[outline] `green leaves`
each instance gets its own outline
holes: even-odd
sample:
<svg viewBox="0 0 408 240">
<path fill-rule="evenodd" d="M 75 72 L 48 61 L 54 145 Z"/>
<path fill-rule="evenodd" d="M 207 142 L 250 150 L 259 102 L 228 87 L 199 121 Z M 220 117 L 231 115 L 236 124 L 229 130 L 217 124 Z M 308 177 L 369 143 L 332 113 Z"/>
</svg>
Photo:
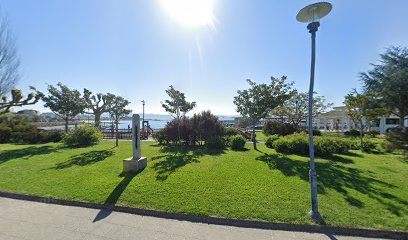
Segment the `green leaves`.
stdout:
<svg viewBox="0 0 408 240">
<path fill-rule="evenodd" d="M 34 87 L 29 87 L 35 92 L 30 93 L 25 99 L 23 95 L 22 96 L 22 91 L 18 89 L 15 89 L 11 90 L 11 99 L 9 100 L 5 95 L 1 97 L 0 106 L 0 115 L 7 113 L 10 109 L 12 107 L 18 106 L 31 105 L 36 103 L 40 100 L 43 95 L 41 92 L 37 91 Z"/>
<path fill-rule="evenodd" d="M 117 122 L 121 119 L 120 118 L 131 113 L 132 112 L 130 109 L 126 109 L 126 108 L 130 103 L 129 101 L 120 96 L 115 96 L 112 100 L 110 106 L 109 113 L 116 123 Z"/>
<path fill-rule="evenodd" d="M 236 106 L 236 111 L 240 113 L 244 117 L 250 119 L 252 125 L 259 121 L 261 118 L 265 118 L 270 111 L 274 109 L 285 101 L 291 98 L 295 92 L 292 88 L 294 82 L 286 83 L 287 76 L 282 76 L 281 78 L 277 78 L 271 77 L 271 84 L 257 84 L 249 79 L 247 81 L 251 88 L 244 90 L 237 90 L 238 95 L 234 97 L 234 103 Z"/>
<path fill-rule="evenodd" d="M 67 121 L 72 119 L 79 114 L 83 112 L 86 107 L 86 102 L 79 91 L 74 89 L 71 89 L 59 82 L 56 87 L 51 85 L 48 86 L 49 95 L 43 97 L 43 101 L 46 102 L 44 106 L 49 108 L 57 115 Z"/>
<path fill-rule="evenodd" d="M 171 85 L 166 91 L 170 99 L 163 102 L 161 102 L 162 106 L 165 110 L 167 112 L 178 119 L 180 119 L 181 114 L 184 116 L 196 106 L 196 102 L 187 102 L 185 96 L 185 94 L 177 90 Z"/>
<path fill-rule="evenodd" d="M 389 111 L 401 118 L 401 126 L 403 126 L 403 121 L 404 117 L 408 116 L 408 49 L 401 47 L 392 47 L 387 49 L 385 53 L 380 55 L 380 64 L 372 64 L 373 68 L 366 73 L 361 73 L 360 77 L 364 85 L 365 92 L 379 95 L 379 99 Z"/>
</svg>

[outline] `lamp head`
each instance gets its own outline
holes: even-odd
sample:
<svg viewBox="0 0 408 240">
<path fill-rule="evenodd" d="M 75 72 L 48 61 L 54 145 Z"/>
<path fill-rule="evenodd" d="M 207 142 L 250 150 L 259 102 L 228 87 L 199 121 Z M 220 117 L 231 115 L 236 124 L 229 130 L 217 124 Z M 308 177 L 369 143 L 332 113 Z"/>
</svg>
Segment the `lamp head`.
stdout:
<svg viewBox="0 0 408 240">
<path fill-rule="evenodd" d="M 296 17 L 296 19 L 300 22 L 309 23 L 318 21 L 325 16 L 331 11 L 332 7 L 331 3 L 325 2 L 319 2 L 307 6 L 300 10 Z"/>
</svg>

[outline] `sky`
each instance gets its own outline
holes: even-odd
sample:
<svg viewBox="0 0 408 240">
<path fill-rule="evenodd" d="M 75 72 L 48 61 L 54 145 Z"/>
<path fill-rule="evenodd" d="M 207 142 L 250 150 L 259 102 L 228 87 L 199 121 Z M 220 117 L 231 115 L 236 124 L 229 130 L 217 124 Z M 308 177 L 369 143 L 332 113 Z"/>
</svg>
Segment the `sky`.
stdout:
<svg viewBox="0 0 408 240">
<path fill-rule="evenodd" d="M 197 101 L 197 106 L 192 113 L 208 109 L 219 115 L 236 115 L 233 98 L 238 90 L 248 88 L 246 78 L 259 83 L 268 83 L 271 76 L 278 77 L 286 75 L 299 91 L 308 91 L 310 64 L 310 36 L 304 23 L 297 22 L 295 17 L 299 10 L 314 1 L 289 0 L 285 1 L 259 0 L 214 0 L 213 8 L 209 10 L 213 16 L 211 24 L 194 26 L 180 20 L 159 0 L 2 0 L 0 5 L 3 13 L 7 14 L 10 26 L 16 38 L 16 43 L 21 62 L 21 78 L 17 85 L 27 93 L 31 85 L 46 93 L 47 84 L 53 85 L 61 82 L 71 88 L 81 90 L 87 88 L 94 92 L 111 93 L 123 96 L 131 102 L 130 108 L 135 112 L 142 112 L 142 100 L 146 100 L 146 113 L 165 114 L 160 102 L 168 98 L 164 90 L 171 85 L 185 93 L 188 101 Z M 377 63 L 380 55 L 389 46 L 408 46 L 408 13 L 408 0 L 332 0 L 333 10 L 322 21 L 317 36 L 315 91 L 337 106 L 341 105 L 346 94 L 353 88 L 360 88 L 359 73 L 370 69 L 370 63 Z M 42 103 L 25 107 L 47 112 Z"/>
</svg>

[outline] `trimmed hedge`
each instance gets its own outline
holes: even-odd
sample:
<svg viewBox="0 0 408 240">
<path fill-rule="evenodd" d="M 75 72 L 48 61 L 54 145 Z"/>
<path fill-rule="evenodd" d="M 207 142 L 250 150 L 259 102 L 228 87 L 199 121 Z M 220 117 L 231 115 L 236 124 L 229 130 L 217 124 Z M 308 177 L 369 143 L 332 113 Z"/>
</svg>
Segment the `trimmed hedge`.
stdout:
<svg viewBox="0 0 408 240">
<path fill-rule="evenodd" d="M 288 154 L 309 155 L 309 144 L 308 135 L 304 133 L 297 133 L 279 138 L 272 143 L 272 147 L 278 152 Z M 354 142 L 350 139 L 331 137 L 318 137 L 320 136 L 314 138 L 315 148 L 315 156 L 325 156 L 330 155 L 336 153 L 340 154 L 345 153 L 353 146 Z"/>
<path fill-rule="evenodd" d="M 344 134 L 345 136 L 352 137 L 359 137 L 360 135 L 360 131 L 359 131 L 355 129 L 351 129 L 350 131 L 345 131 Z"/>
</svg>

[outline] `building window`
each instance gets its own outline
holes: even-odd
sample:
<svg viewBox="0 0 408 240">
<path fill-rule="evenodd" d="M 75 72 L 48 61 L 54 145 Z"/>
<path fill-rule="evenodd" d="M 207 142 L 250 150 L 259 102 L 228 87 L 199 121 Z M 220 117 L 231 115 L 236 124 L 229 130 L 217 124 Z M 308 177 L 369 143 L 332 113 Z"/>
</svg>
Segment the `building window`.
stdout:
<svg viewBox="0 0 408 240">
<path fill-rule="evenodd" d="M 393 118 L 387 118 L 386 120 L 386 124 L 389 125 L 395 125 L 399 124 L 399 119 Z"/>
</svg>

